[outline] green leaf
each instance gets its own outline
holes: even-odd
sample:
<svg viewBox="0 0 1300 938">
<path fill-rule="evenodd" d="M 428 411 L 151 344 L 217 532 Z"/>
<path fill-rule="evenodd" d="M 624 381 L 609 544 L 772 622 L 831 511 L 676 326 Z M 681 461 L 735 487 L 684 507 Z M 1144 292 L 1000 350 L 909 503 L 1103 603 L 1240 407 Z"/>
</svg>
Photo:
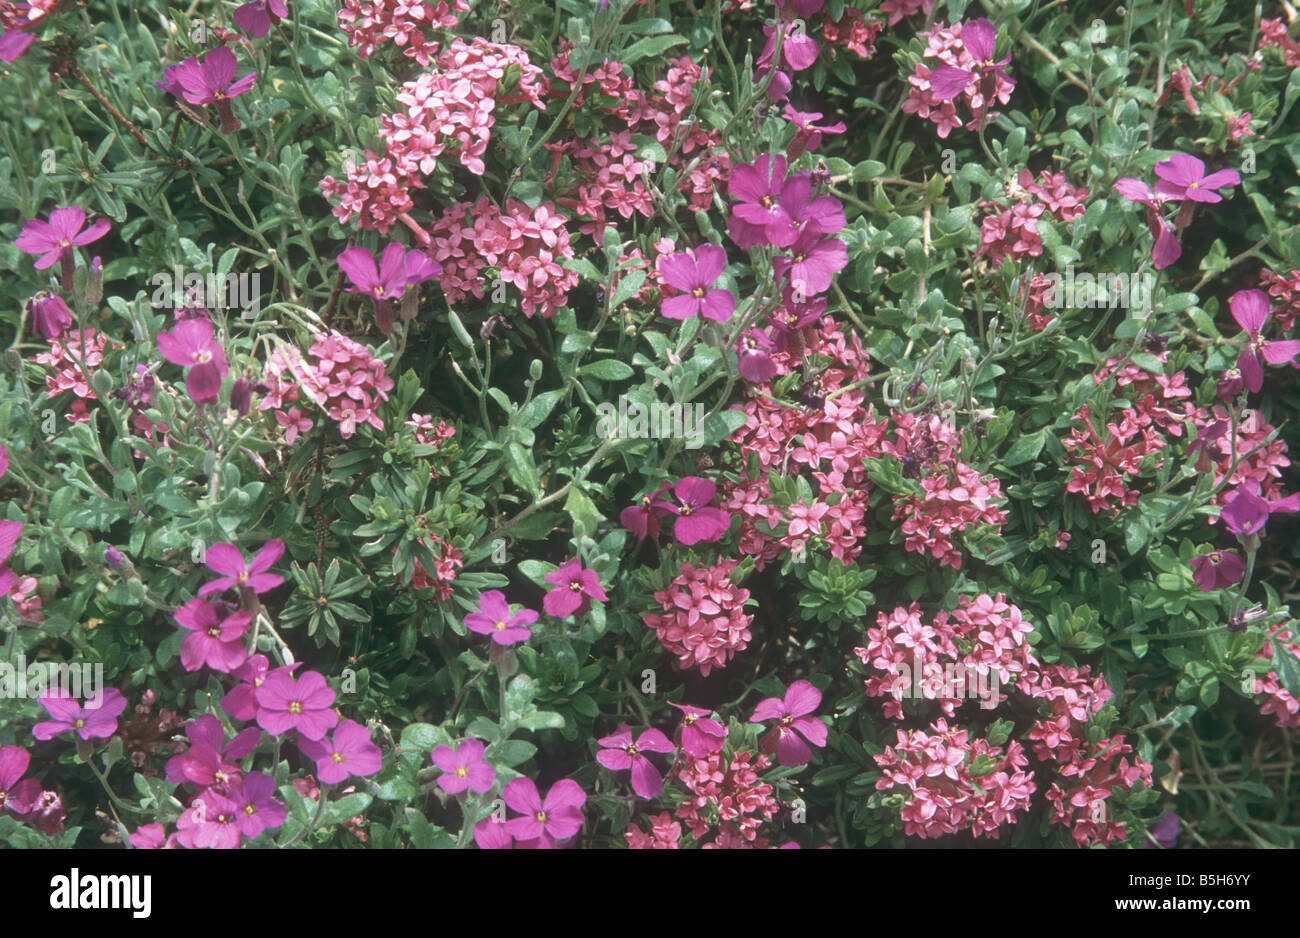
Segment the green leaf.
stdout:
<svg viewBox="0 0 1300 938">
<path fill-rule="evenodd" d="M 650 37 L 637 41 L 625 49 L 620 57 L 624 63 L 631 64 L 645 58 L 662 56 L 665 51 L 677 45 L 688 42 L 687 37 L 676 35 Z"/>
<path fill-rule="evenodd" d="M 625 380 L 632 377 L 635 373 L 633 369 L 625 363 L 614 359 L 607 359 L 599 361 L 592 362 L 580 368 L 579 374 L 589 376 L 608 381 L 614 381 Z"/>
<path fill-rule="evenodd" d="M 1036 458 L 1043 449 L 1047 433 L 1047 428 L 1043 428 L 1035 433 L 1021 436 L 1011 446 L 1003 460 L 1003 464 L 1010 467 L 1022 464 Z"/>
</svg>

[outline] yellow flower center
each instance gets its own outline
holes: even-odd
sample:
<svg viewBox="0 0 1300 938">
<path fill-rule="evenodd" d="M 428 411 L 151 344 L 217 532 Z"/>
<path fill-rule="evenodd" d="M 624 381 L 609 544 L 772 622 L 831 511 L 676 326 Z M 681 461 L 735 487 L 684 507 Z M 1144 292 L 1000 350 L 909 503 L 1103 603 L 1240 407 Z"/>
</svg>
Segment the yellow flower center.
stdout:
<svg viewBox="0 0 1300 938">
<path fill-rule="evenodd" d="M 291 701 L 288 706 L 288 712 L 295 715 L 301 715 L 303 712 L 303 706 L 301 702 L 297 701 Z"/>
</svg>

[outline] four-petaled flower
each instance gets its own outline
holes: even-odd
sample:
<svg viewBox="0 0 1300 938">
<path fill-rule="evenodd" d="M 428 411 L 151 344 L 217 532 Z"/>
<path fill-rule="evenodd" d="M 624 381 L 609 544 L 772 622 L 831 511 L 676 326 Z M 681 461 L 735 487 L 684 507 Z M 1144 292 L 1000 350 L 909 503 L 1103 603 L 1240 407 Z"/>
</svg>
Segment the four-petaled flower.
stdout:
<svg viewBox="0 0 1300 938">
<path fill-rule="evenodd" d="M 307 738 L 299 742 L 299 749 L 308 757 L 317 763 L 317 777 L 319 781 L 328 784 L 342 782 L 350 776 L 364 777 L 378 772 L 382 766 L 382 752 L 371 740 L 369 732 L 365 727 L 353 720 L 344 720 L 334 731 L 332 740 Z M 309 671 L 304 677 L 304 681 L 314 673 Z"/>
<path fill-rule="evenodd" d="M 1184 200 L 1211 203 L 1222 202 L 1222 197 L 1214 190 L 1238 185 L 1242 182 L 1236 170 L 1224 169 L 1206 176 L 1204 162 L 1190 154 L 1175 153 L 1168 160 L 1157 163 L 1153 170 L 1158 179 L 1155 185 L 1155 193 L 1171 201 Z"/>
<path fill-rule="evenodd" d="M 234 611 L 223 617 L 213 604 L 202 598 L 193 598 L 175 611 L 174 617 L 178 624 L 190 631 L 182 643 L 180 655 L 183 667 L 188 671 L 196 671 L 205 664 L 216 671 L 228 673 L 240 667 L 246 659 L 247 652 L 241 640 L 252 621 L 252 613 L 242 610 Z"/>
<path fill-rule="evenodd" d="M 975 68 L 971 70 L 942 65 L 935 68 L 930 77 L 931 90 L 938 101 L 949 101 L 963 93 L 972 82 L 980 81 L 980 95 L 985 101 L 992 98 L 999 78 L 1013 86 L 1015 81 L 1007 75 L 1003 68 L 1010 60 L 1010 55 L 997 62 L 992 61 L 997 38 L 995 28 L 987 19 L 979 18 L 963 25 L 960 34 L 960 40 L 965 49 L 975 59 Z"/>
<path fill-rule="evenodd" d="M 229 371 L 227 360 L 221 343 L 215 338 L 211 321 L 206 319 L 194 319 L 181 322 L 169 333 L 164 331 L 158 335 L 157 343 L 161 355 L 173 364 L 190 369 L 186 377 L 186 389 L 196 404 L 215 400 L 219 394 L 222 379 Z"/>
<path fill-rule="evenodd" d="M 532 635 L 528 627 L 537 621 L 539 614 L 536 610 L 523 609 L 512 615 L 504 594 L 497 590 L 490 590 L 480 594 L 480 611 L 469 613 L 463 621 L 468 629 L 476 633 L 490 636 L 495 644 L 508 646 L 528 639 Z"/>
<path fill-rule="evenodd" d="M 234 544 L 226 543 L 215 544 L 208 548 L 203 561 L 209 568 L 222 576 L 218 579 L 205 584 L 199 590 L 200 597 L 222 592 L 233 587 L 248 589 L 259 595 L 283 584 L 283 576 L 266 572 L 275 564 L 284 553 L 285 546 L 282 540 L 274 539 L 266 542 L 254 557 L 251 563 L 246 563 L 242 553 Z"/>
<path fill-rule="evenodd" d="M 465 739 L 456 748 L 446 745 L 440 745 L 431 752 L 431 762 L 445 773 L 438 778 L 438 786 L 451 795 L 470 789 L 480 793 L 489 791 L 495 782 L 495 769 L 483 759 L 485 748 L 481 740 Z"/>
<path fill-rule="evenodd" d="M 221 132 L 228 134 L 239 130 L 241 123 L 234 115 L 230 100 L 252 89 L 257 77 L 256 72 L 250 72 L 238 79 L 234 79 L 237 62 L 234 54 L 227 46 L 219 46 L 208 53 L 201 62 L 194 56 L 164 71 L 168 83 L 167 90 L 182 97 L 192 105 L 215 105 L 221 118 Z"/>
<path fill-rule="evenodd" d="M 64 732 L 73 731 L 83 740 L 110 737 L 117 731 L 118 717 L 126 707 L 125 697 L 115 688 L 108 688 L 102 691 L 97 702 L 88 698 L 84 707 L 63 688 L 57 688 L 39 697 L 38 701 L 54 719 L 37 723 L 32 730 L 34 737 L 40 740 L 48 740 Z"/>
<path fill-rule="evenodd" d="M 1201 590 L 1207 592 L 1215 589 L 1229 587 L 1240 582 L 1245 570 L 1245 563 L 1241 555 L 1234 551 L 1224 551 L 1216 550 L 1196 557 L 1191 560 L 1194 581 Z"/>
<path fill-rule="evenodd" d="M 14 244 L 22 252 L 39 255 L 34 265 L 37 270 L 44 270 L 56 263 L 61 263 L 61 277 L 63 289 L 68 292 L 73 291 L 73 247 L 86 245 L 103 237 L 110 229 L 110 221 L 99 219 L 83 231 L 82 227 L 86 217 L 83 209 L 77 206 L 54 209 L 47 220 L 33 219 L 26 222 Z"/>
<path fill-rule="evenodd" d="M 590 610 L 590 599 L 607 602 L 608 597 L 600 585 L 598 576 L 594 571 L 582 568 L 580 560 L 575 557 L 544 577 L 545 582 L 554 586 L 544 597 L 543 606 L 545 613 L 559 619 L 575 613 L 582 614 Z"/>
<path fill-rule="evenodd" d="M 630 768 L 632 787 L 638 796 L 647 800 L 657 797 L 663 790 L 662 775 L 643 753 L 648 751 L 662 753 L 671 752 L 674 748 L 671 742 L 661 731 L 651 728 L 643 731 L 634 743 L 629 726 L 623 723 L 612 735 L 597 740 L 603 748 L 596 756 L 599 763 L 612 771 L 621 771 Z"/>
<path fill-rule="evenodd" d="M 1270 315 L 1270 302 L 1267 294 L 1258 289 L 1246 289 L 1233 294 L 1229 302 L 1232 316 L 1247 334 L 1248 344 L 1238 358 L 1237 367 L 1248 389 L 1253 393 L 1259 392 L 1263 385 L 1263 363 L 1274 364 L 1293 362 L 1296 355 L 1300 353 L 1300 340 L 1267 341 L 1262 337 L 1261 332 Z"/>
<path fill-rule="evenodd" d="M 256 718 L 258 725 L 274 736 L 282 735 L 292 729 L 297 729 L 306 740 L 321 740 L 339 721 L 339 714 L 332 707 L 336 695 L 319 672 L 307 671 L 296 681 L 281 669 L 269 674 L 255 692 L 257 708 Z"/>
<path fill-rule="evenodd" d="M 808 743 L 820 748 L 827 744 L 827 727 L 821 720 L 811 715 L 821 703 L 822 693 L 807 680 L 799 680 L 789 686 L 784 699 L 768 698 L 759 703 L 750 719 L 751 724 L 777 718 L 778 723 L 760 742 L 768 752 L 775 748 L 779 764 L 789 766 L 805 764 L 811 759 L 811 752 Z"/>
<path fill-rule="evenodd" d="M 507 806 L 521 815 L 507 821 L 506 830 L 518 841 L 535 841 L 540 848 L 551 848 L 556 841 L 564 841 L 578 833 L 583 823 L 582 808 L 588 797 L 577 783 L 570 779 L 561 779 L 553 785 L 543 800 L 533 780 L 522 777 L 513 780 L 504 787 L 502 797 Z"/>
<path fill-rule="evenodd" d="M 289 15 L 286 0 L 253 0 L 240 6 L 234 11 L 232 18 L 236 26 L 256 39 L 265 37 L 273 24 L 277 24 Z"/>
<path fill-rule="evenodd" d="M 682 545 L 691 546 L 701 541 L 710 542 L 716 541 L 726 532 L 731 520 L 730 514 L 719 508 L 709 506 L 716 496 L 716 486 L 714 482 L 700 477 L 687 476 L 679 480 L 673 490 L 680 505 L 665 504 L 664 511 L 677 515 L 673 531 L 675 540 Z"/>
<path fill-rule="evenodd" d="M 660 310 L 666 318 L 681 320 L 701 315 L 708 319 L 724 323 L 731 317 L 736 305 L 735 296 L 728 290 L 712 287 L 725 268 L 726 258 L 724 248 L 711 244 L 706 244 L 692 250 L 659 256 L 656 267 L 664 283 L 684 292 L 664 300 Z"/>
</svg>

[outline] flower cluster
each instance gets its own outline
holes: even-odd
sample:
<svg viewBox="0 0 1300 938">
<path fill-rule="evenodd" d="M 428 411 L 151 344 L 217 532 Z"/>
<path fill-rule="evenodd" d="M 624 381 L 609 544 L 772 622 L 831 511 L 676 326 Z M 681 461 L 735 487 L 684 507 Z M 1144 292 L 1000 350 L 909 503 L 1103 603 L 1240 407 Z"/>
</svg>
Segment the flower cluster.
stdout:
<svg viewBox="0 0 1300 938">
<path fill-rule="evenodd" d="M 737 566 L 736 560 L 722 560 L 708 567 L 685 562 L 666 590 L 655 591 L 654 597 L 662 606 L 662 613 L 647 613 L 642 618 L 646 626 L 655 630 L 662 646 L 677 657 L 680 668 L 698 667 L 701 675 L 707 676 L 713 668 L 724 668 L 734 655 L 747 647 L 751 637 L 752 615 L 745 613 L 744 606 L 750 595 L 749 591 L 733 584 L 728 576 Z"/>
<path fill-rule="evenodd" d="M 948 27 L 937 26 L 918 35 L 927 42 L 922 61 L 916 63 L 908 80 L 909 96 L 902 106 L 903 113 L 913 113 L 934 123 L 940 139 L 946 139 L 952 131 L 963 125 L 955 106 L 955 100 L 963 100 L 971 115 L 965 124 L 966 130 L 977 131 L 992 115 L 988 109 L 996 103 L 1008 104 L 1015 83 L 1002 68 L 1010 58 L 997 63 L 992 62 L 996 34 L 988 20 L 978 19 Z"/>
<path fill-rule="evenodd" d="M 1003 825 L 1014 822 L 1027 810 L 1036 787 L 1032 773 L 1025 771 L 1028 761 L 1021 745 L 1011 740 L 1004 749 L 981 738 L 970 739 L 969 730 L 950 726 L 942 717 L 934 722 L 929 731 L 897 729 L 897 741 L 874 757 L 884 776 L 875 784 L 879 791 L 903 789 L 906 795 L 901 814 L 905 834 L 930 839 L 969 830 L 975 837 L 999 838 Z"/>
<path fill-rule="evenodd" d="M 341 30 L 348 38 L 348 46 L 357 48 L 359 57 L 368 58 L 381 46 L 391 43 L 402 50 L 404 54 L 427 68 L 432 56 L 437 54 L 438 43 L 428 39 L 424 29 L 450 29 L 459 23 L 456 12 L 469 12 L 467 0 L 452 0 L 451 4 L 441 0 L 436 3 L 411 3 L 404 0 L 344 0 L 338 15 Z"/>
<path fill-rule="evenodd" d="M 759 781 L 759 775 L 772 765 L 766 756 L 740 751 L 728 759 L 721 751 L 704 757 L 684 759 L 671 773 L 671 777 L 685 787 L 687 793 L 677 807 L 675 818 L 686 823 L 696 843 L 707 849 L 766 848 L 770 841 L 759 833 L 763 822 L 774 817 L 781 808 L 770 783 Z M 714 839 L 706 844 L 701 841 L 712 833 L 716 833 Z"/>
<path fill-rule="evenodd" d="M 984 709 L 996 707 L 1003 698 L 998 688 L 1038 663 L 1026 639 L 1033 628 L 1016 605 L 1007 603 L 1003 593 L 992 597 L 983 593 L 974 598 L 962 596 L 959 608 L 950 613 L 939 611 L 928 625 L 921 620 L 919 603 L 877 615 L 877 627 L 867 629 L 867 645 L 853 649 L 862 663 L 884 673 L 864 680 L 866 694 L 871 697 L 889 697 L 882 710 L 887 718 L 904 719 L 903 700 L 918 691 L 923 699 L 936 701 L 946 718 L 952 718 L 958 706 L 978 694 Z"/>
<path fill-rule="evenodd" d="M 85 402 L 98 399 L 90 384 L 90 378 L 102 363 L 108 339 L 102 334 L 89 327 L 70 332 L 65 338 L 51 340 L 49 351 L 33 355 L 33 361 L 51 369 L 53 373 L 46 376 L 47 398 L 51 400 L 66 392 L 71 392 L 75 395 L 64 418 L 73 423 L 87 423 L 92 419 Z"/>
<path fill-rule="evenodd" d="M 368 424 L 380 431 L 385 427 L 377 412 L 379 402 L 386 401 L 395 382 L 385 374 L 385 364 L 374 357 L 368 348 L 336 331 L 316 334 L 308 353 L 316 361 L 309 361 L 295 347 L 283 346 L 272 353 L 267 362 L 268 392 L 259 404 L 259 410 L 275 410 L 276 421 L 286 428 L 286 442 L 291 444 L 298 434 L 311 428 L 312 422 L 295 406 L 284 407 L 297 402 L 299 390 L 338 423 L 341 437 L 346 440 L 353 436 L 358 426 Z"/>
<path fill-rule="evenodd" d="M 1001 499 L 1000 482 L 995 478 L 985 478 L 958 458 L 960 446 L 955 428 L 934 414 L 928 416 L 896 412 L 890 419 L 897 427 L 894 440 L 885 442 L 881 449 L 902 461 L 905 475 L 918 479 L 922 493 L 896 496 L 893 520 L 900 521 L 906 550 L 930 554 L 943 565 L 961 570 L 962 554 L 953 543 L 952 536 L 976 525 L 989 525 L 1000 531 L 1008 515 L 993 503 Z"/>
</svg>

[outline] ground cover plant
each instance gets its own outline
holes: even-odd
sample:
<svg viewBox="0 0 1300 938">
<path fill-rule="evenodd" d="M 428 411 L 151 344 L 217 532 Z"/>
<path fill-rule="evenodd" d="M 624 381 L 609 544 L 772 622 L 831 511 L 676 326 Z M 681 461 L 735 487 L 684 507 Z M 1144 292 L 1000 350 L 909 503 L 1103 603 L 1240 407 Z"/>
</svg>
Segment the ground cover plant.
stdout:
<svg viewBox="0 0 1300 938">
<path fill-rule="evenodd" d="M 1300 724 L 1296 446 L 1300 352 L 1300 16 L 1292 4 L 1156 0 L 1085 5 L 1031 0 L 619 0 L 542 2 L 266 0 L 0 2 L 0 486 L 0 842 L 14 847 L 205 848 L 821 848 L 959 846 L 1158 848 L 1297 845 L 1296 731 Z"/>
</svg>

